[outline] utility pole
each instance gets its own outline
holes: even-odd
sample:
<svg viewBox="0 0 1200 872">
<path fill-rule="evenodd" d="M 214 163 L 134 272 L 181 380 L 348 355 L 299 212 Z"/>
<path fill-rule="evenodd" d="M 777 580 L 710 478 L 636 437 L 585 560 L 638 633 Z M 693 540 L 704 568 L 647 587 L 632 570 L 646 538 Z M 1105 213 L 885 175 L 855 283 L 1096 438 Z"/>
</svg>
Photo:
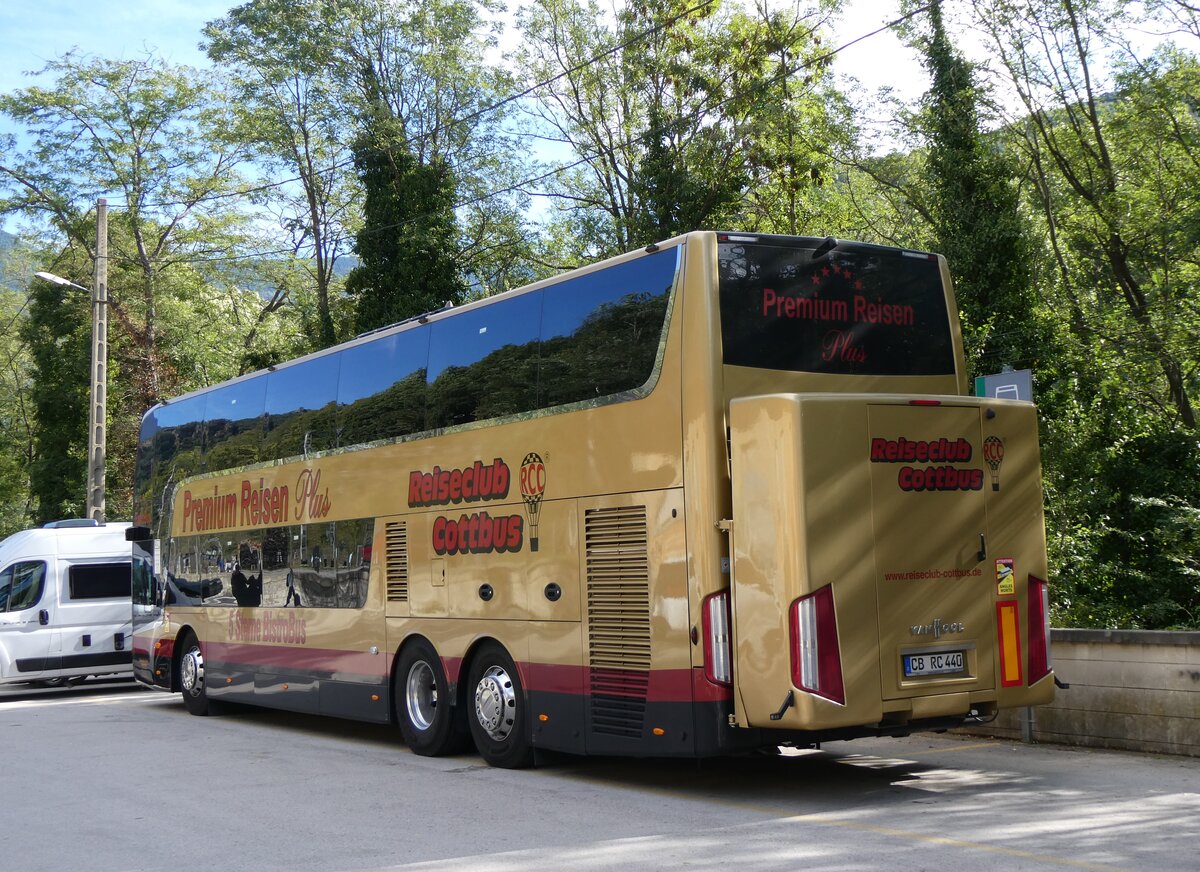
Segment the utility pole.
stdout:
<svg viewBox="0 0 1200 872">
<path fill-rule="evenodd" d="M 86 515 L 104 524 L 105 518 L 106 416 L 107 381 L 107 263 L 108 257 L 107 208 L 106 199 L 100 198 L 97 202 L 97 229 L 95 267 L 92 295 L 92 341 Z"/>
</svg>

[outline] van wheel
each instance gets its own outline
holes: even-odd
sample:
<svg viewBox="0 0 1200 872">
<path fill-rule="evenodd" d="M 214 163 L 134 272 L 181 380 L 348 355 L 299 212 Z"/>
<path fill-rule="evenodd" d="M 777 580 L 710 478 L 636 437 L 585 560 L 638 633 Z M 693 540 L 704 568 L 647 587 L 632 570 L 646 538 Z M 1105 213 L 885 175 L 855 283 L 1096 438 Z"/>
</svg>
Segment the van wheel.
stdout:
<svg viewBox="0 0 1200 872">
<path fill-rule="evenodd" d="M 533 761 L 532 733 L 525 696 L 515 664 L 504 648 L 495 643 L 487 643 L 472 660 L 468 690 L 471 732 L 478 751 L 487 763 L 497 767 L 515 769 L 529 766 Z"/>
<path fill-rule="evenodd" d="M 180 688 L 186 708 L 192 715 L 203 716 L 208 715 L 211 711 L 206 691 L 204 658 L 196 637 L 189 632 L 184 637 L 179 665 Z"/>
<path fill-rule="evenodd" d="M 80 676 L 73 676 L 71 677 L 58 677 L 33 681 L 29 685 L 46 688 L 64 688 L 74 686 L 82 682 L 84 678 Z"/>
<path fill-rule="evenodd" d="M 460 752 L 467 747 L 468 737 L 466 725 L 460 708 L 453 706 L 446 678 L 440 660 L 431 644 L 419 639 L 406 644 L 399 659 L 393 678 L 393 697 L 400 729 L 406 743 L 413 752 L 422 756 L 438 756 Z"/>
</svg>

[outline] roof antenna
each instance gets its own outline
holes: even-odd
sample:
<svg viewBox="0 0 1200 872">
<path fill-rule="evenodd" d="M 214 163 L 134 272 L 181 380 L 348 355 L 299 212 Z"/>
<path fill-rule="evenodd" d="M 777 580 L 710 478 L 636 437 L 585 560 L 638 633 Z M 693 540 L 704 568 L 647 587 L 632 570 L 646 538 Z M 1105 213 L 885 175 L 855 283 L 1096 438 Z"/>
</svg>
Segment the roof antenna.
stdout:
<svg viewBox="0 0 1200 872">
<path fill-rule="evenodd" d="M 813 252 L 812 256 L 812 260 L 816 260 L 835 249 L 839 244 L 838 240 L 834 237 L 828 235 L 817 247 Z"/>
</svg>

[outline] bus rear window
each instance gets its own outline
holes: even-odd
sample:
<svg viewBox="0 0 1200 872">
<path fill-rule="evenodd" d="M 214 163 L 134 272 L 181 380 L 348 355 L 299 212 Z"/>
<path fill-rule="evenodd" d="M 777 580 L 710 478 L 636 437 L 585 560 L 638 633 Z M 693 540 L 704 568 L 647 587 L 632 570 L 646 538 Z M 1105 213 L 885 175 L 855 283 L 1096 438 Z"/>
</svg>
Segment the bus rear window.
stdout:
<svg viewBox="0 0 1200 872">
<path fill-rule="evenodd" d="M 774 241 L 768 237 L 756 242 L 721 241 L 719 248 L 720 301 L 725 363 L 736 366 L 803 372 L 860 375 L 944 375 L 954 373 L 954 358 L 949 318 L 937 258 L 876 246 L 842 243 L 826 251 L 820 239 Z"/>
</svg>

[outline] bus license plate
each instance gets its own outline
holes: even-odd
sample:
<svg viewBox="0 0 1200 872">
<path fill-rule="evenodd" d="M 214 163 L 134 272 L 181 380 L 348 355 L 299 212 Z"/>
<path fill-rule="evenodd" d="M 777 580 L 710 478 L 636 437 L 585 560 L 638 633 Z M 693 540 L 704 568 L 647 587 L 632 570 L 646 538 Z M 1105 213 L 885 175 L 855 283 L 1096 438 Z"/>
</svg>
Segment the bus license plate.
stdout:
<svg viewBox="0 0 1200 872">
<path fill-rule="evenodd" d="M 964 654 L 960 651 L 903 655 L 903 665 L 905 677 L 912 677 L 962 672 L 964 668 Z"/>
</svg>

